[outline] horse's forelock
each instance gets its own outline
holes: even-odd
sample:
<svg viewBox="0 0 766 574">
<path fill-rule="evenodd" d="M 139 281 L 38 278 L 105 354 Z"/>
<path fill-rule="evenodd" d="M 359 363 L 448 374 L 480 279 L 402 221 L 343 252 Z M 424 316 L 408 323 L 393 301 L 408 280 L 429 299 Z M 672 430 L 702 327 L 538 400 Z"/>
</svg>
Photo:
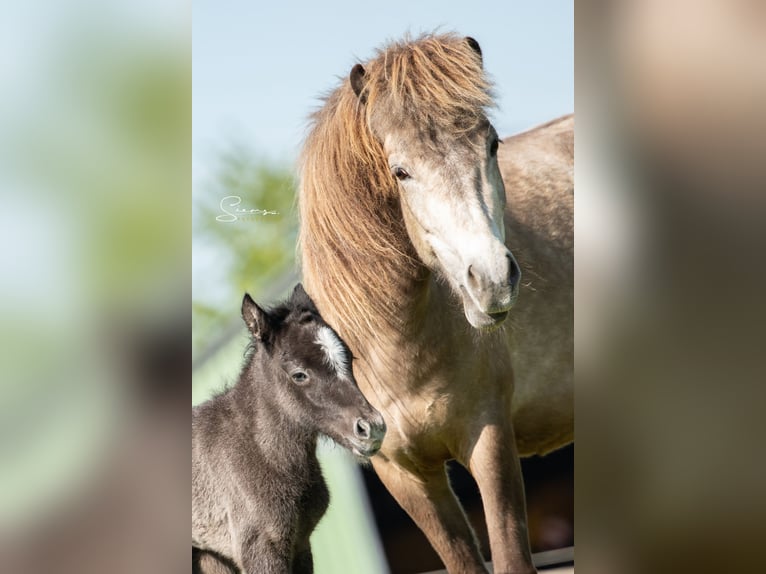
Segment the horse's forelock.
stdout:
<svg viewBox="0 0 766 574">
<path fill-rule="evenodd" d="M 379 51 L 377 57 L 367 64 L 365 78 L 368 83 L 367 95 L 368 101 L 367 114 L 375 113 L 376 106 L 383 107 L 386 115 L 403 117 L 412 122 L 450 133 L 463 131 L 474 126 L 484 118 L 488 109 L 493 106 L 492 85 L 483 70 L 481 57 L 466 39 L 453 34 L 423 36 L 415 41 L 407 40 L 391 44 Z"/>
</svg>

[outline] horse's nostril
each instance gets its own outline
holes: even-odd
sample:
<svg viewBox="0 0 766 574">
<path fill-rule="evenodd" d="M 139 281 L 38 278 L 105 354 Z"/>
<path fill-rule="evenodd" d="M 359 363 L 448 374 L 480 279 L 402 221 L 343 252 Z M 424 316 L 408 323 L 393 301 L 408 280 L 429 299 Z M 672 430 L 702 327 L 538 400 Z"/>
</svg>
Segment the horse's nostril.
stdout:
<svg viewBox="0 0 766 574">
<path fill-rule="evenodd" d="M 355 433 L 358 438 L 363 439 L 368 439 L 370 436 L 370 424 L 366 421 L 362 419 L 357 419 L 355 426 Z"/>
<path fill-rule="evenodd" d="M 509 284 L 513 290 L 518 286 L 521 278 L 521 271 L 515 259 L 512 255 L 508 254 L 507 257 L 509 261 Z"/>
<path fill-rule="evenodd" d="M 476 289 L 477 287 L 478 280 L 472 269 L 473 265 L 469 265 L 467 271 L 467 280 L 468 284 L 472 289 Z"/>
</svg>

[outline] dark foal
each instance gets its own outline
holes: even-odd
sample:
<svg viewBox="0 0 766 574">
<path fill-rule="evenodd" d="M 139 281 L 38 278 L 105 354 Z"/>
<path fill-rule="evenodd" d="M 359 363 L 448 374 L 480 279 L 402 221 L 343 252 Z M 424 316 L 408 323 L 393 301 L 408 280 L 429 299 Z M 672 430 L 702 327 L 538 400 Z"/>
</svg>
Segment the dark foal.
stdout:
<svg viewBox="0 0 766 574">
<path fill-rule="evenodd" d="M 192 410 L 192 534 L 193 572 L 312 573 L 313 567 L 309 538 L 329 504 L 329 496 L 315 452 L 319 433 L 327 436 L 359 457 L 370 457 L 379 450 L 386 428 L 382 417 L 359 391 L 351 369 L 351 355 L 346 345 L 322 319 L 313 303 L 299 283 L 288 302 L 266 312 L 245 294 L 241 314 L 253 337 L 244 367 L 237 383 L 227 391 Z"/>
</svg>

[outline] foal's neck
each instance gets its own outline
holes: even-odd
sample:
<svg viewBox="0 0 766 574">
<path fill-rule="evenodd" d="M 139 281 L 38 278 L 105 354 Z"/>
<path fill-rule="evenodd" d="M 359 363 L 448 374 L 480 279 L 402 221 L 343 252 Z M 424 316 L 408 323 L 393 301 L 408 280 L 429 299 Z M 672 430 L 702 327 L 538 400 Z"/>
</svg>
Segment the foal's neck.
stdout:
<svg viewBox="0 0 766 574">
<path fill-rule="evenodd" d="M 258 351 L 250 358 L 245 366 L 238 382 L 233 389 L 232 399 L 239 418 L 243 422 L 242 429 L 245 440 L 252 441 L 274 466 L 284 469 L 303 468 L 316 459 L 316 451 L 318 432 L 293 420 L 273 401 L 271 388 L 275 383 L 272 370 L 262 351 Z"/>
</svg>

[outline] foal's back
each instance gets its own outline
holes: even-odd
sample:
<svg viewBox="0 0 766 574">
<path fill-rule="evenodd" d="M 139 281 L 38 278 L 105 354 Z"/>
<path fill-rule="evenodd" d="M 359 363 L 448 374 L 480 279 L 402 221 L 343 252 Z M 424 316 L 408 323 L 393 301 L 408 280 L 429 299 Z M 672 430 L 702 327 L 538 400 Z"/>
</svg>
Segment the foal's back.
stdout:
<svg viewBox="0 0 766 574">
<path fill-rule="evenodd" d="M 257 464 L 257 455 L 244 442 L 242 433 L 245 429 L 237 428 L 239 416 L 230 392 L 192 409 L 192 497 L 193 501 L 192 528 L 192 544 L 202 550 L 219 551 L 234 547 L 229 518 L 232 508 L 236 503 L 237 495 L 235 486 L 239 483 L 236 467 L 238 459 L 246 464 Z"/>
</svg>

